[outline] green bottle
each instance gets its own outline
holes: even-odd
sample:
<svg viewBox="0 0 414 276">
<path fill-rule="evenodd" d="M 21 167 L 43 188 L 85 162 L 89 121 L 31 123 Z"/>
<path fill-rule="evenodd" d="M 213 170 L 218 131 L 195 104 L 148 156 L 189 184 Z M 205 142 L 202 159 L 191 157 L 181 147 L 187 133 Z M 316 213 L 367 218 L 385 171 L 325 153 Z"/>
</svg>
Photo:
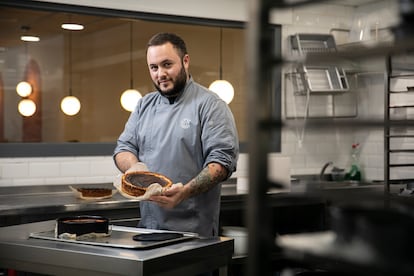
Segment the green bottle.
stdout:
<svg viewBox="0 0 414 276">
<path fill-rule="evenodd" d="M 360 147 L 359 143 L 357 143 L 352 145 L 351 160 L 351 167 L 349 171 L 345 176 L 346 180 L 355 181 L 359 182 L 360 180 L 361 182 L 361 172 L 359 162 L 359 151 L 360 151 L 359 147 Z"/>
</svg>

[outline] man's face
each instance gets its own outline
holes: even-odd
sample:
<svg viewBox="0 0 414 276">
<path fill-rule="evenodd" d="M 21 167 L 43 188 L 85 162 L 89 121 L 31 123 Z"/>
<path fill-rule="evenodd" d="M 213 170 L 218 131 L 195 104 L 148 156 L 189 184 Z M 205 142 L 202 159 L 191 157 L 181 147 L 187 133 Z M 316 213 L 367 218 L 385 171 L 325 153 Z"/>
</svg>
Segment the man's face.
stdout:
<svg viewBox="0 0 414 276">
<path fill-rule="evenodd" d="M 188 78 L 189 56 L 185 55 L 182 60 L 171 43 L 167 43 L 159 46 L 150 46 L 147 51 L 147 62 L 151 78 L 157 90 L 165 96 L 175 96 L 183 89 Z"/>
</svg>

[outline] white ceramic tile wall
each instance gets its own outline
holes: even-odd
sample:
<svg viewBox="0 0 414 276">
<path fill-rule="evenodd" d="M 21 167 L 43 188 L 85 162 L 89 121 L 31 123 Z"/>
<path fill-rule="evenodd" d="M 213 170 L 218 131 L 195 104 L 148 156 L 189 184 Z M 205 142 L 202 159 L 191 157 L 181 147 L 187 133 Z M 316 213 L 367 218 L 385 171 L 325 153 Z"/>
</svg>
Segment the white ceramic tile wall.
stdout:
<svg viewBox="0 0 414 276">
<path fill-rule="evenodd" d="M 296 122 L 302 122 L 302 126 L 289 129 L 284 129 L 282 137 L 282 153 L 292 157 L 292 174 L 295 175 L 319 173 L 324 163 L 331 160 L 335 166 L 348 169 L 350 161 L 351 144 L 356 143 L 361 143 L 361 156 L 360 160 L 363 171 L 363 176 L 368 180 L 374 180 L 383 179 L 383 131 L 376 129 L 346 129 L 336 128 L 313 130 L 306 128 L 306 123 L 302 118 L 298 118 Z M 374 8 L 370 5 L 366 7 L 359 8 L 320 4 L 316 9 L 314 5 L 290 10 L 291 22 L 287 20 L 287 15 L 278 18 L 276 14 L 272 19 L 277 21 L 282 17 L 283 51 L 284 55 L 291 55 L 290 46 L 288 39 L 289 35 L 300 33 L 310 33 L 333 34 L 338 45 L 351 42 L 349 36 L 332 31 L 337 28 L 351 29 L 356 20 L 362 19 L 369 23 L 372 28 L 393 25 L 396 21 L 396 7 L 394 1 L 377 1 Z M 356 91 L 355 96 L 358 109 L 358 115 L 355 119 L 382 119 L 384 114 L 384 83 L 383 74 L 356 75 L 356 80 L 352 79 L 351 88 Z M 295 102 L 288 98 L 293 89 L 286 80 L 283 84 L 284 93 L 283 100 L 288 94 L 284 114 L 301 114 L 297 111 L 304 107 L 307 101 Z M 329 114 L 330 103 L 325 99 L 315 97 L 312 101 L 313 112 L 317 112 L 321 114 Z M 384 71 L 383 61 L 379 60 L 372 64 L 373 60 L 368 64 L 359 65 L 372 71 Z M 329 119 L 334 126 L 337 119 Z M 296 113 L 291 112 L 296 108 Z"/>
<path fill-rule="evenodd" d="M 351 146 L 355 142 L 361 143 L 361 160 L 364 176 L 368 179 L 383 179 L 383 134 L 381 130 L 366 130 L 362 131 L 336 128 L 320 131 L 312 131 L 305 129 L 303 137 L 303 143 L 298 143 L 303 129 L 284 129 L 282 136 L 282 154 L 291 157 L 291 174 L 317 174 L 325 162 L 333 161 L 336 166 L 347 168 Z M 113 163 L 111 156 L 98 157 L 20 158 L 0 158 L 0 186 L 21 185 L 40 185 L 112 182 L 114 176 L 119 173 Z M 377 2 L 375 8 L 368 6 L 358 10 L 352 7 L 340 7 L 335 5 L 321 4 L 317 6 L 308 5 L 309 8 L 290 9 L 272 12 L 271 17 L 272 22 L 282 25 L 282 48 L 285 55 L 289 47 L 287 36 L 300 32 L 309 33 L 329 33 L 332 28 L 351 28 L 354 14 L 368 15 L 372 22 L 379 22 L 379 27 L 385 26 L 396 21 L 396 15 L 395 1 L 386 0 Z M 359 117 L 383 116 L 384 82 L 380 77 L 374 75 L 360 78 L 358 84 L 358 103 Z M 239 163 L 239 170 L 232 177 L 245 176 L 247 171 L 245 154 L 242 154 Z M 346 42 L 347 37 L 333 32 L 340 43 Z M 375 14 L 370 12 L 375 10 Z"/>
<path fill-rule="evenodd" d="M 97 183 L 105 183 L 112 182 L 114 177 L 120 173 L 114 164 L 111 156 L 106 156 L 94 157 L 59 157 L 37 158 L 0 158 L 0 186 L 42 185 L 70 184 Z"/>
</svg>

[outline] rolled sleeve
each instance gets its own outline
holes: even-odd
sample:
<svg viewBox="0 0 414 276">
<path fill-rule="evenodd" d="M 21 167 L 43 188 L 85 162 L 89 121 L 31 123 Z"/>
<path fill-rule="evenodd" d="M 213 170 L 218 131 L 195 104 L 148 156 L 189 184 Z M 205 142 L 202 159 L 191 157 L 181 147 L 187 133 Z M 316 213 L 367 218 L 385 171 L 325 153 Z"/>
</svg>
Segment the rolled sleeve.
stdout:
<svg viewBox="0 0 414 276">
<path fill-rule="evenodd" d="M 229 108 L 226 103 L 219 99 L 216 100 L 208 107 L 210 116 L 206 116 L 206 120 L 203 124 L 204 131 L 203 132 L 202 139 L 205 146 L 204 148 L 205 160 L 205 166 L 212 162 L 216 162 L 224 166 L 228 171 L 228 179 L 237 168 L 237 162 L 239 151 L 239 143 L 237 131 L 235 124 L 234 118 Z"/>
<path fill-rule="evenodd" d="M 137 120 L 137 111 L 134 111 L 130 116 L 127 122 L 123 131 L 119 137 L 117 141 L 117 144 L 114 150 L 113 157 L 113 158 L 115 162 L 115 157 L 118 153 L 127 151 L 132 153 L 136 156 L 138 156 L 138 151 L 137 138 L 135 134 L 135 128 L 134 124 L 136 124 Z"/>
</svg>

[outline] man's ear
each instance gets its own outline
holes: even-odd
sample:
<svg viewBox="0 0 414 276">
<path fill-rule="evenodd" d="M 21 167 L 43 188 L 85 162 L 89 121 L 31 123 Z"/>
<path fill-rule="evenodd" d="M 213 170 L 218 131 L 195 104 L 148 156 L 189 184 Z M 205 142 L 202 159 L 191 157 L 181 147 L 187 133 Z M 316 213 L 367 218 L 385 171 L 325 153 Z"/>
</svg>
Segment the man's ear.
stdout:
<svg viewBox="0 0 414 276">
<path fill-rule="evenodd" d="M 184 55 L 183 59 L 183 63 L 186 69 L 187 69 L 189 68 L 190 58 L 188 54 L 187 54 L 185 55 Z"/>
</svg>

